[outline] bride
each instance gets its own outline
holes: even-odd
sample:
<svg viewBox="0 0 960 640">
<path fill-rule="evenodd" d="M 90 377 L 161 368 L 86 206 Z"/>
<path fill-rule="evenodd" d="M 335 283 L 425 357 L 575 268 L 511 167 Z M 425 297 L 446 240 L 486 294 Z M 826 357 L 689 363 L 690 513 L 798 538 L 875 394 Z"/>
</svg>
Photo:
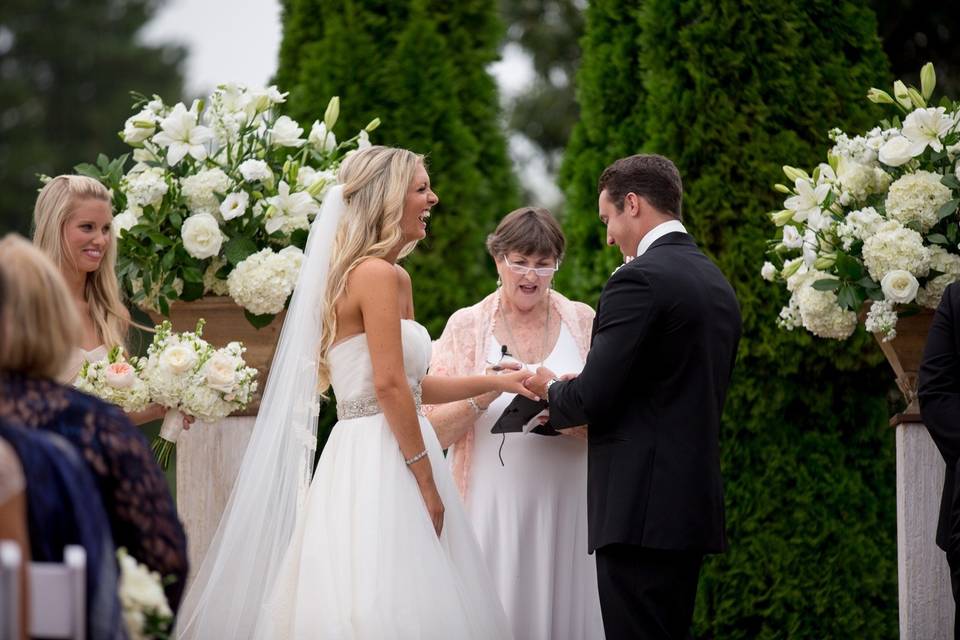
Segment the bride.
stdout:
<svg viewBox="0 0 960 640">
<path fill-rule="evenodd" d="M 445 403 L 494 390 L 531 396 L 521 382 L 530 374 L 521 370 L 500 375 L 453 378 L 426 376 L 431 344 L 427 330 L 413 320 L 411 277 L 396 262 L 424 238 L 430 210 L 437 202 L 421 157 L 406 150 L 375 146 L 352 154 L 341 166 L 338 185 L 330 189 L 310 233 L 304 262 L 287 314 L 256 424 L 233 492 L 210 549 L 186 595 L 178 617 L 177 638 L 326 638 L 509 638 L 508 624 L 459 500 L 434 431 L 420 412 L 420 403 Z M 310 482 L 319 395 L 333 387 L 339 418 Z"/>
</svg>

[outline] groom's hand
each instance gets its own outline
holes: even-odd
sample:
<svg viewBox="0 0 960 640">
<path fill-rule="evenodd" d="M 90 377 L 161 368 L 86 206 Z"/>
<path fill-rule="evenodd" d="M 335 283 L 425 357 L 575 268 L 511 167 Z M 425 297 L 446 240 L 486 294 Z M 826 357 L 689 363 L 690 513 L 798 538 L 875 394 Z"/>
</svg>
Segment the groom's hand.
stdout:
<svg viewBox="0 0 960 640">
<path fill-rule="evenodd" d="M 525 381 L 524 385 L 542 399 L 548 400 L 546 385 L 551 380 L 556 378 L 555 373 L 544 367 L 540 367 L 534 376 L 532 376 Z"/>
</svg>

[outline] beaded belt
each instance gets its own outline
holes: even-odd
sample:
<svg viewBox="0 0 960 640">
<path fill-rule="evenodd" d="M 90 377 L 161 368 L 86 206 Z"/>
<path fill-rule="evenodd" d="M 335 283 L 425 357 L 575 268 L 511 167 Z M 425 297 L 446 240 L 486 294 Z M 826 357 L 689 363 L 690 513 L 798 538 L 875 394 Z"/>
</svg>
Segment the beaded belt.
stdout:
<svg viewBox="0 0 960 640">
<path fill-rule="evenodd" d="M 340 421 L 376 415 L 382 413 L 382 410 L 375 395 L 361 398 L 341 401 L 337 400 L 337 417 Z M 417 413 L 422 415 L 421 411 L 422 399 L 422 389 L 419 383 L 411 388 Z"/>
</svg>

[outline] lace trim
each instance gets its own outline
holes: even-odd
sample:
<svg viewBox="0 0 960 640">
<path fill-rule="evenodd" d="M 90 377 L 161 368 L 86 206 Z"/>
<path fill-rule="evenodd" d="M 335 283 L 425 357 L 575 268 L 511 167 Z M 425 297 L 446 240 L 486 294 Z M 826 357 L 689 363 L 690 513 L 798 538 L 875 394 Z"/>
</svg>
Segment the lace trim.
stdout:
<svg viewBox="0 0 960 640">
<path fill-rule="evenodd" d="M 375 396 L 366 397 L 351 400 L 337 401 L 337 415 L 339 421 L 347 420 L 376 415 L 382 413 L 382 409 L 379 404 Z M 410 388 L 413 394 L 416 409 L 418 414 L 422 415 L 422 388 L 419 383 Z"/>
</svg>

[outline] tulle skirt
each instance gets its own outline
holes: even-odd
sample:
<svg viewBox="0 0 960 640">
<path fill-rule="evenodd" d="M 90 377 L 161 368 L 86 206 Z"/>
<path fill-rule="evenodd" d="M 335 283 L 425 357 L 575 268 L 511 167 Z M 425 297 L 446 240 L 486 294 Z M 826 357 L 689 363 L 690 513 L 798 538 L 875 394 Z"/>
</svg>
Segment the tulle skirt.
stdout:
<svg viewBox="0 0 960 640">
<path fill-rule="evenodd" d="M 302 639 L 467 639 L 488 640 L 510 637 L 509 626 L 459 498 L 432 427 L 425 418 L 419 419 L 436 483 L 445 508 L 443 532 L 437 537 L 415 480 L 407 466 L 383 414 L 337 423 L 322 453 L 305 506 L 254 636 L 271 640 Z"/>
</svg>

